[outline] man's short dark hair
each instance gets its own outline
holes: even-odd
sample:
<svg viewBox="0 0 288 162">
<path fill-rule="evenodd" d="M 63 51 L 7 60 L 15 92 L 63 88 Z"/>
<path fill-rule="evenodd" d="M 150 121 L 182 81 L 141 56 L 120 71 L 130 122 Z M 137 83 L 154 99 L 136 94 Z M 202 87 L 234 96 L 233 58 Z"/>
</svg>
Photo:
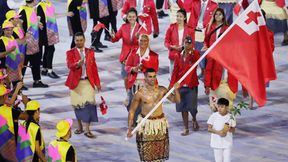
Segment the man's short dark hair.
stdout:
<svg viewBox="0 0 288 162">
<path fill-rule="evenodd" d="M 155 72 L 156 73 L 155 69 L 151 68 L 147 68 L 149 69 L 146 69 L 145 74 L 149 73 L 150 72 Z"/>
<path fill-rule="evenodd" d="M 222 105 L 229 106 L 229 100 L 228 100 L 225 98 L 219 98 L 217 102 L 218 105 Z"/>
<path fill-rule="evenodd" d="M 78 32 L 74 34 L 74 38 L 78 36 L 82 36 L 85 40 L 85 36 L 83 32 Z"/>
</svg>

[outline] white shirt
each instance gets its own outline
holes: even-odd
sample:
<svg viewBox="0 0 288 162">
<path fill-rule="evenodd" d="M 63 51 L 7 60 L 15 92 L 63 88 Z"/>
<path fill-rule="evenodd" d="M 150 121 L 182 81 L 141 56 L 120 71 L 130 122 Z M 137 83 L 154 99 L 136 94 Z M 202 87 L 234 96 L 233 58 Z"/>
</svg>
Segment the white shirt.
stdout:
<svg viewBox="0 0 288 162">
<path fill-rule="evenodd" d="M 181 29 L 178 29 L 178 36 L 179 42 L 179 46 L 182 46 L 183 41 L 182 41 L 184 33 L 184 27 L 183 29 L 179 30 Z"/>
<path fill-rule="evenodd" d="M 136 8 L 138 15 L 141 13 L 142 13 L 144 4 L 144 0 L 136 0 Z"/>
<path fill-rule="evenodd" d="M 83 48 L 83 51 L 84 57 L 82 56 L 79 48 L 77 48 L 78 51 L 81 57 L 81 59 L 84 59 L 84 63 L 82 69 L 82 73 L 81 78 L 83 78 L 87 77 L 86 66 L 85 50 L 85 48 Z"/>
<path fill-rule="evenodd" d="M 226 68 L 223 67 L 222 75 L 222 79 L 220 80 L 227 80 L 228 76 L 228 72 Z"/>
<path fill-rule="evenodd" d="M 205 2 L 202 0 L 201 0 L 200 13 L 196 29 L 203 29 L 204 27 L 203 22 L 206 9 L 208 1 L 208 0 L 205 1 Z"/>
<path fill-rule="evenodd" d="M 224 116 L 223 116 L 218 112 L 214 112 L 209 118 L 207 122 L 207 124 L 213 125 L 212 126 L 212 128 L 218 131 L 222 130 L 224 127 L 225 123 L 228 123 L 230 127 L 235 127 L 236 125 L 236 121 L 230 118 L 230 114 L 229 113 Z M 229 131 L 225 137 L 222 137 L 216 134 L 212 133 L 211 134 L 211 139 L 210 146 L 213 148 L 231 148 L 233 144 L 233 134 L 230 132 Z"/>
<path fill-rule="evenodd" d="M 131 31 L 130 35 L 130 39 L 132 42 L 133 38 L 133 34 L 136 26 L 136 22 L 135 24 Z"/>
</svg>

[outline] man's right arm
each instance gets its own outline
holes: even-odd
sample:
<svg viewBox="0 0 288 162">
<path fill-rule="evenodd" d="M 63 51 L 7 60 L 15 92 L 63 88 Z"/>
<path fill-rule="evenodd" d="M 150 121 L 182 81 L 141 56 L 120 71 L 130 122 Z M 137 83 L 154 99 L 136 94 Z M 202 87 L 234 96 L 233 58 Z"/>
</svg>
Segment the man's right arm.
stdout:
<svg viewBox="0 0 288 162">
<path fill-rule="evenodd" d="M 135 95 L 133 98 L 130 108 L 130 110 L 128 116 L 128 127 L 127 136 L 128 138 L 132 137 L 132 133 L 131 135 L 132 129 L 133 121 L 136 109 L 137 109 L 139 104 L 140 104 L 141 98 L 141 90 L 139 90 Z"/>
<path fill-rule="evenodd" d="M 73 55 L 72 57 L 73 53 L 73 52 L 69 50 L 69 51 L 66 52 L 66 58 L 67 66 L 70 70 L 74 71 L 78 69 L 79 67 L 79 66 L 78 62 L 75 62 Z"/>
</svg>

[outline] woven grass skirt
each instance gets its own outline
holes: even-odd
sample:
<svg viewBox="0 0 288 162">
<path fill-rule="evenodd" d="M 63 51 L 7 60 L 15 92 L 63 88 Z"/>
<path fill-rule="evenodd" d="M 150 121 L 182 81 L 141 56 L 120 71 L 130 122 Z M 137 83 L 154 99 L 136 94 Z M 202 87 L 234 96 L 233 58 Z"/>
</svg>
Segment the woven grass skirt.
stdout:
<svg viewBox="0 0 288 162">
<path fill-rule="evenodd" d="M 136 135 L 136 139 L 138 152 L 140 157 L 141 162 L 159 162 L 164 161 L 169 159 L 169 141 L 168 126 L 168 122 L 166 118 L 165 118 L 163 113 L 158 119 L 158 117 L 150 119 L 148 118 L 146 122 L 140 128 Z M 140 114 L 138 117 L 137 123 L 140 123 L 143 118 L 144 117 Z"/>
<path fill-rule="evenodd" d="M 73 106 L 75 112 L 76 118 L 82 120 L 82 121 L 87 123 L 92 122 L 98 122 L 97 108 L 96 104 L 95 95 L 96 91 L 95 90 L 91 85 L 88 79 L 84 80 L 80 80 L 79 84 L 78 85 L 75 89 L 70 91 L 71 100 L 72 108 Z"/>
</svg>

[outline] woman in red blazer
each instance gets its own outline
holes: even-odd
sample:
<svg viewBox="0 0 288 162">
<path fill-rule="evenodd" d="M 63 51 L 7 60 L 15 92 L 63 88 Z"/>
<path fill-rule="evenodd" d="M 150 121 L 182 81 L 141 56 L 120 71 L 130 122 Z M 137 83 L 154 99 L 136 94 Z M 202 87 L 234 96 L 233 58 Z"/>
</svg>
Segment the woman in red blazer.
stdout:
<svg viewBox="0 0 288 162">
<path fill-rule="evenodd" d="M 153 35 L 154 38 L 158 37 L 159 33 L 159 25 L 157 15 L 156 8 L 154 0 L 142 0 L 144 1 L 143 4 L 143 14 L 147 14 L 151 17 L 153 25 L 154 30 Z M 136 0 L 125 0 L 125 1 L 123 5 L 122 12 L 122 16 L 124 19 L 127 15 L 128 10 L 131 8 L 137 8 Z M 142 14 L 142 13 L 138 13 L 139 15 Z"/>
<path fill-rule="evenodd" d="M 188 13 L 190 13 L 190 17 L 188 21 L 188 25 L 195 29 L 199 20 L 200 13 L 201 7 L 201 0 L 184 0 L 184 2 L 181 0 L 177 0 L 177 3 L 180 8 L 183 9 Z M 212 0 L 205 0 L 208 1 L 205 10 L 203 21 L 203 27 L 205 28 L 206 26 L 209 22 L 212 17 L 213 12 L 218 8 L 218 4 Z"/>
<path fill-rule="evenodd" d="M 194 29 L 188 26 L 186 22 L 186 11 L 183 9 L 181 9 L 177 11 L 176 23 L 171 24 L 166 32 L 164 45 L 167 49 L 168 47 L 169 53 L 170 67 L 169 72 L 170 70 L 170 75 L 172 75 L 174 64 L 175 59 L 178 57 L 179 57 L 181 51 L 182 51 L 184 39 L 187 35 L 190 35 L 192 37 L 193 41 L 195 40 Z"/>
<path fill-rule="evenodd" d="M 128 10 L 127 13 L 126 23 L 122 25 L 115 35 L 113 32 L 112 35 L 112 41 L 113 43 L 119 41 L 122 37 L 122 43 L 123 41 L 122 47 L 121 54 L 120 52 L 119 60 L 122 65 L 121 71 L 121 75 L 124 80 L 124 84 L 127 91 L 128 90 L 127 85 L 127 74 L 125 70 L 125 64 L 128 57 L 132 50 L 139 47 L 138 42 L 138 37 L 139 35 L 138 30 L 140 29 L 140 25 L 138 24 L 137 11 L 133 8 L 132 8 Z"/>
<path fill-rule="evenodd" d="M 205 69 L 204 76 L 205 94 L 209 95 L 210 103 L 211 108 L 215 111 L 217 110 L 215 106 L 215 103 L 218 98 L 225 98 L 229 100 L 229 105 L 231 109 L 233 105 L 233 100 L 235 99 L 238 86 L 238 82 L 235 77 L 231 74 L 220 64 L 213 59 L 208 56 L 207 59 L 207 64 Z M 217 9 L 216 9 L 211 20 L 211 21 L 206 29 L 205 34 L 203 51 L 207 50 L 223 33 L 228 27 L 225 17 L 224 10 L 220 8 L 219 8 Z"/>
</svg>

